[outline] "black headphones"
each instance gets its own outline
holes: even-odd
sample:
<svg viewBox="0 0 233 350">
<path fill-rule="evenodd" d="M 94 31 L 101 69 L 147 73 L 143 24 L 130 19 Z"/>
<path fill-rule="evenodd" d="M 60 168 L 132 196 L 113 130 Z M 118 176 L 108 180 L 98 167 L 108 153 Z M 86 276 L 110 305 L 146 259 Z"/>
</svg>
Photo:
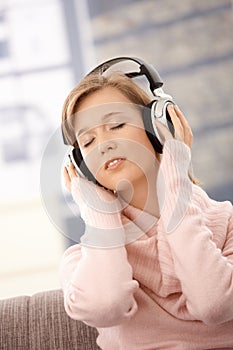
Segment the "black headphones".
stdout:
<svg viewBox="0 0 233 350">
<path fill-rule="evenodd" d="M 167 109 L 168 104 L 175 104 L 171 96 L 164 93 L 162 89 L 163 82 L 155 68 L 141 59 L 133 57 L 117 57 L 104 62 L 92 70 L 88 75 L 94 74 L 107 75 L 113 72 L 120 72 L 122 73 L 131 79 L 135 79 L 144 77 L 149 85 L 149 90 L 152 100 L 148 105 L 143 108 L 142 115 L 145 130 L 150 141 L 156 152 L 162 153 L 163 147 L 163 142 L 155 124 L 155 120 L 156 118 L 168 128 L 174 137 L 174 127 Z M 79 174 L 98 184 L 97 181 L 87 167 L 84 161 L 79 148 L 75 148 L 73 147 L 69 153 L 69 156 Z M 66 145 L 70 144 L 65 135 L 62 124 L 62 130 L 63 140 Z"/>
</svg>

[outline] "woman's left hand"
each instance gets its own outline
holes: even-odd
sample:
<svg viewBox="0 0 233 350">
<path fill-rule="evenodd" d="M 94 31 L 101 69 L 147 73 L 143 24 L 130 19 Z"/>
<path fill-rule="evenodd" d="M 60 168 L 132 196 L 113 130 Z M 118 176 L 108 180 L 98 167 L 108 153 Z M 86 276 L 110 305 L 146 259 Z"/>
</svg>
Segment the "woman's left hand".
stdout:
<svg viewBox="0 0 233 350">
<path fill-rule="evenodd" d="M 172 121 L 175 131 L 175 139 L 182 141 L 190 148 L 192 147 L 193 136 L 191 128 L 188 123 L 182 112 L 180 110 L 177 105 L 168 105 L 167 109 Z M 157 120 L 155 121 L 156 125 L 161 132 L 166 141 L 167 140 L 173 138 L 170 132 L 162 123 Z"/>
<path fill-rule="evenodd" d="M 192 147 L 193 135 L 191 128 L 183 114 L 180 110 L 177 105 L 169 105 L 168 107 L 168 111 L 174 126 L 175 130 L 175 138 L 176 138 L 184 142 L 187 146 Z"/>
</svg>

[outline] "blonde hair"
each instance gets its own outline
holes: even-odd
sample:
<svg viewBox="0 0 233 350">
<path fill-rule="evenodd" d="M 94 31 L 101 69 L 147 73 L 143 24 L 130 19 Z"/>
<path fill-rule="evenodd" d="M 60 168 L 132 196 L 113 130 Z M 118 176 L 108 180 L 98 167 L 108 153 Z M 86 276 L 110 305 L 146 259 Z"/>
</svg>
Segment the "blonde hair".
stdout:
<svg viewBox="0 0 233 350">
<path fill-rule="evenodd" d="M 94 92 L 99 91 L 105 88 L 110 87 L 114 88 L 118 90 L 124 95 L 133 103 L 140 105 L 145 106 L 151 101 L 147 94 L 137 85 L 129 78 L 122 74 L 117 73 L 112 75 L 108 77 L 103 76 L 99 74 L 91 74 L 86 76 L 70 93 L 66 99 L 64 103 L 62 113 L 63 133 L 66 138 L 74 147 L 78 147 L 77 141 L 75 139 L 75 135 L 73 135 L 70 127 L 69 120 L 77 111 L 79 103 L 86 97 Z"/>
<path fill-rule="evenodd" d="M 107 77 L 100 74 L 93 73 L 84 77 L 79 84 L 74 87 L 69 94 L 66 99 L 63 106 L 62 113 L 62 128 L 64 136 L 69 143 L 75 147 L 79 147 L 74 133 L 69 122 L 78 110 L 78 106 L 81 102 L 86 97 L 93 93 L 104 89 L 109 87 L 117 89 L 119 91 L 133 103 L 139 105 L 144 106 L 148 105 L 151 101 L 151 99 L 143 89 L 142 89 L 129 78 L 123 74 L 119 73 L 114 73 Z M 200 184 L 198 180 L 197 180 L 189 170 L 189 176 L 191 180 L 194 184 Z"/>
</svg>

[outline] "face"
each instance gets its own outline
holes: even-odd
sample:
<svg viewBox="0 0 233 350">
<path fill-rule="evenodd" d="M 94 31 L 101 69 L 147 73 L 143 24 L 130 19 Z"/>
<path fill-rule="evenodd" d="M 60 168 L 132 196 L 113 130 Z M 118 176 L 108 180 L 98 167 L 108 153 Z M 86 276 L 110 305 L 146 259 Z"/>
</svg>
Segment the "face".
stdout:
<svg viewBox="0 0 233 350">
<path fill-rule="evenodd" d="M 81 102 L 77 111 L 74 124 L 76 137 L 83 157 L 88 167 L 99 183 L 112 190 L 123 190 L 125 185 L 139 186 L 146 182 L 151 171 L 154 171 L 155 157 L 155 152 L 146 134 L 141 116 L 140 109 L 136 106 L 118 90 L 114 88 L 106 88 L 89 95 Z"/>
</svg>

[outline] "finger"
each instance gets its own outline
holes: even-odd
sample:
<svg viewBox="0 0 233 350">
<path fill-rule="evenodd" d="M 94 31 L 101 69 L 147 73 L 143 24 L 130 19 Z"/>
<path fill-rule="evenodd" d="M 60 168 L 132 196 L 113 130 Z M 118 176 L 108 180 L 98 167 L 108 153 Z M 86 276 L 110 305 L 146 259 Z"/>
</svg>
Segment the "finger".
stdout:
<svg viewBox="0 0 233 350">
<path fill-rule="evenodd" d="M 64 167 L 64 171 L 63 172 L 65 185 L 70 192 L 71 190 L 71 181 L 68 171 L 66 167 Z"/>
<path fill-rule="evenodd" d="M 68 173 L 70 177 L 71 180 L 76 177 L 77 177 L 77 174 L 75 170 L 74 164 L 71 162 L 69 166 L 67 167 Z"/>
<path fill-rule="evenodd" d="M 176 110 L 177 117 L 178 117 L 183 128 L 184 134 L 184 141 L 191 149 L 193 138 L 193 134 L 190 126 L 188 122 L 184 116 L 183 114 L 178 107 L 179 106 L 174 106 L 175 112 Z"/>
<path fill-rule="evenodd" d="M 178 117 L 179 117 L 181 123 L 183 127 L 186 132 L 187 136 L 189 136 L 192 140 L 193 136 L 192 131 L 190 126 L 187 120 L 184 116 L 184 115 L 181 111 L 178 106 L 174 106 L 176 112 Z"/>
<path fill-rule="evenodd" d="M 184 134 L 183 127 L 178 117 L 174 108 L 174 105 L 168 105 L 167 109 L 171 118 L 171 120 L 173 124 L 175 131 L 175 138 L 179 140 L 184 140 Z"/>
</svg>

